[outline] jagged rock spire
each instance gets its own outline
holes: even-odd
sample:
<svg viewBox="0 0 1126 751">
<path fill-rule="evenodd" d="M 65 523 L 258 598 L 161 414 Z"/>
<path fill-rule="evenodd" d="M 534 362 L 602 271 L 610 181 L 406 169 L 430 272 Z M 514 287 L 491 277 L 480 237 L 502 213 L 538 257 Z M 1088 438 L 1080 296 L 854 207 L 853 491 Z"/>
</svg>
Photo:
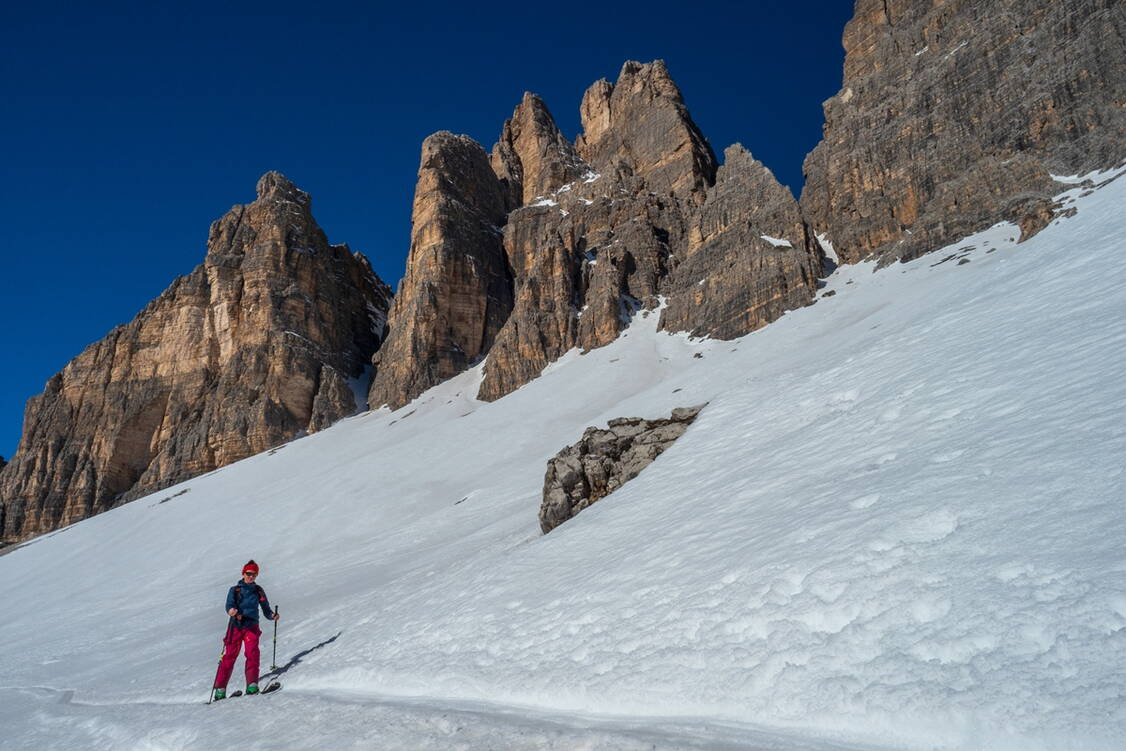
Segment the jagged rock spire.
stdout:
<svg viewBox="0 0 1126 751">
<path fill-rule="evenodd" d="M 374 362 L 376 370 L 369 395 L 370 405 L 400 407 L 422 392 L 472 365 L 488 351 L 512 307 L 512 286 L 501 241 L 506 212 L 506 194 L 481 145 L 467 136 L 440 131 L 424 140 L 412 215 L 412 236 L 406 271 L 389 316 L 389 338 Z"/>
<path fill-rule="evenodd" d="M 743 334 L 812 299 L 821 257 L 807 242 L 796 202 L 765 168 L 740 147 L 732 149 L 716 184 L 716 161 L 708 143 L 693 122 L 663 62 L 624 64 L 616 85 L 601 80 L 587 90 L 581 111 L 584 128 L 577 150 L 592 171 L 509 214 L 503 242 L 515 284 L 514 309 L 489 354 L 478 398 L 498 399 L 537 376 L 545 366 L 573 347 L 594 348 L 613 342 L 638 307 L 655 307 L 660 293 L 669 297 L 670 311 L 662 321 L 664 328 L 731 337 Z M 790 247 L 781 250 L 762 238 L 766 235 L 793 238 Z"/>
<path fill-rule="evenodd" d="M 679 89 L 673 81 L 664 60 L 644 64 L 629 60 L 623 65 L 616 83 L 612 84 L 604 79 L 593 84 L 584 95 L 580 109 L 583 131 L 577 141 L 577 152 L 598 171 L 638 176 L 646 181 L 651 190 L 683 197 L 693 195 L 714 182 L 717 163 L 711 147 L 691 118 Z"/>
<path fill-rule="evenodd" d="M 548 195 L 563 185 L 579 178 L 589 169 L 577 154 L 573 145 L 563 136 L 543 101 L 535 94 L 525 93 L 521 102 L 515 109 L 511 118 L 505 122 L 499 141 L 494 145 L 490 160 L 494 171 L 506 188 L 508 211 L 527 204 L 537 197 Z"/>
</svg>

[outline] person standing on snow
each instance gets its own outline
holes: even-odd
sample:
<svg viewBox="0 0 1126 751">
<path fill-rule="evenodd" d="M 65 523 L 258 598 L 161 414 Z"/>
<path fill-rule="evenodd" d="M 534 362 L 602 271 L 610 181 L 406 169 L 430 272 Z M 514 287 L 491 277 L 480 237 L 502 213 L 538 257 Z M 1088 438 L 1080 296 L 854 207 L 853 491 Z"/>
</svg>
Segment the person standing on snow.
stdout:
<svg viewBox="0 0 1126 751">
<path fill-rule="evenodd" d="M 278 620 L 278 615 L 270 607 L 264 590 L 255 583 L 260 567 L 251 559 L 243 567 L 241 580 L 231 587 L 226 597 L 226 609 L 230 619 L 224 642 L 224 650 L 213 686 L 215 700 L 226 698 L 226 687 L 243 643 L 246 645 L 245 662 L 246 694 L 258 693 L 259 664 L 260 660 L 259 641 L 261 631 L 258 625 L 258 607 L 269 620 Z"/>
</svg>

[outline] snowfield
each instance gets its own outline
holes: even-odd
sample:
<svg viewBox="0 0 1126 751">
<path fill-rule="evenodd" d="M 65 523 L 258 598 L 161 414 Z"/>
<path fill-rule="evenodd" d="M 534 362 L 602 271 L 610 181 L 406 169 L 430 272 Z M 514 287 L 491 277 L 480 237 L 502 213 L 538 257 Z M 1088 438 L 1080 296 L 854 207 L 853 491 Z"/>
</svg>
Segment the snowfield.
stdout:
<svg viewBox="0 0 1126 751">
<path fill-rule="evenodd" d="M 529 385 L 493 404 L 474 400 L 482 370 L 464 373 L 396 412 L 373 412 L 30 542 L 0 557 L 0 748 L 9 749 L 854 749 L 1122 749 L 1126 747 L 1126 299 L 1119 271 L 1126 248 L 1126 178 L 1098 189 L 1068 177 L 1063 202 L 1079 211 L 1018 246 L 1019 229 L 1003 224 L 908 264 L 841 266 L 814 304 L 736 342 L 697 340 L 656 332 L 657 313 L 642 313 L 611 347 L 565 356 Z M 544 537 L 536 521 L 546 460 L 591 426 L 619 416 L 666 417 L 673 407 L 708 404 L 688 433 L 635 480 Z M 205 707 L 226 624 L 224 595 L 251 556 L 263 566 L 260 582 L 281 612 L 276 650 L 283 691 Z M 263 667 L 270 666 L 272 626 L 263 624 Z M 241 686 L 241 658 L 231 688 Z"/>
</svg>

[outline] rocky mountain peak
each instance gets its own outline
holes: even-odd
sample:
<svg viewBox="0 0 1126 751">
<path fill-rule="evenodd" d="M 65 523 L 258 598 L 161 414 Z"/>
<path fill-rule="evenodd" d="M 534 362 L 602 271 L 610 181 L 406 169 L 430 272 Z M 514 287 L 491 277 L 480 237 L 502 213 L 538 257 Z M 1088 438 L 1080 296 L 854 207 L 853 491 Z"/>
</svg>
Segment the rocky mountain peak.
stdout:
<svg viewBox="0 0 1126 751">
<path fill-rule="evenodd" d="M 422 143 L 419 176 L 421 189 L 441 196 L 444 200 L 457 201 L 496 224 L 502 224 L 506 209 L 502 194 L 492 188 L 496 180 L 489 163 L 488 156 L 480 144 L 468 136 L 447 131 L 439 131 L 426 138 Z M 488 184 L 490 190 L 480 191 L 483 183 Z"/>
<path fill-rule="evenodd" d="M 535 198 L 548 195 L 563 185 L 582 176 L 589 169 L 578 155 L 573 145 L 563 136 L 544 102 L 537 95 L 526 92 L 510 118 L 504 124 L 500 139 L 493 148 L 490 160 L 494 171 L 506 189 L 509 211 L 530 202 Z"/>
<path fill-rule="evenodd" d="M 790 190 L 778 182 L 773 173 L 739 143 L 726 148 L 724 164 L 718 168 L 715 184 L 707 189 L 700 207 L 689 215 L 684 257 L 663 287 L 668 302 L 662 314 L 661 328 L 672 331 L 690 331 L 695 335 L 726 339 L 735 338 L 766 325 L 787 311 L 810 303 L 824 262 L 820 248 L 809 238 L 799 207 Z"/>
<path fill-rule="evenodd" d="M 767 170 L 773 178 L 773 173 L 759 161 L 741 143 L 737 142 L 725 148 L 723 164 L 717 168 L 717 182 L 723 179 L 723 175 L 730 173 L 738 175 L 745 175 L 760 170 Z"/>
<path fill-rule="evenodd" d="M 258 201 L 291 201 L 305 205 L 310 203 L 309 195 L 299 189 L 287 178 L 279 172 L 271 170 L 265 173 L 257 182 L 256 191 Z"/>
<path fill-rule="evenodd" d="M 601 80 L 592 85 L 584 95 L 580 109 L 583 131 L 576 143 L 578 154 L 598 172 L 643 178 L 651 189 L 663 194 L 689 196 L 714 183 L 717 162 L 711 147 L 691 118 L 679 89 L 673 81 L 664 62 L 659 60 L 649 63 L 626 61 L 615 84 Z"/>
<path fill-rule="evenodd" d="M 388 318 L 389 336 L 375 358 L 369 404 L 398 407 L 489 355 L 478 398 L 497 399 L 535 378 L 543 367 L 573 347 L 598 348 L 614 340 L 639 308 L 655 306 L 664 289 L 673 295 L 678 315 L 666 317 L 665 328 L 700 330 L 715 336 L 739 336 L 812 299 L 821 256 L 808 245 L 795 200 L 769 171 L 738 146 L 729 151 L 722 184 L 716 184 L 718 164 L 709 144 L 695 125 L 664 62 L 626 62 L 614 84 L 601 80 L 588 89 L 581 105 L 584 133 L 573 147 L 561 133 L 542 98 L 527 92 L 504 125 L 490 156 L 471 138 L 441 131 L 424 140 L 414 201 L 412 237 L 406 272 Z"/>
<path fill-rule="evenodd" d="M 29 400 L 19 449 L 0 476 L 0 541 L 13 541 L 63 526 L 123 502 L 274 447 L 305 431 L 316 431 L 359 409 L 351 383 L 361 378 L 383 336 L 390 291 L 374 274 L 366 259 L 342 245 L 330 245 L 310 213 L 308 196 L 277 172 L 269 172 L 259 182 L 256 201 L 234 207 L 211 226 L 205 263 L 175 282 L 132 320 L 85 349 L 48 382 L 43 393 Z"/>
<path fill-rule="evenodd" d="M 512 308 L 512 283 L 501 241 L 507 206 L 505 187 L 494 173 L 484 149 L 472 138 L 443 131 L 430 135 L 423 143 L 412 213 L 412 236 L 407 268 L 390 313 L 388 338 L 373 362 L 375 372 L 368 399 L 373 408 L 384 404 L 399 407 L 434 385 L 466 369 L 486 353 Z"/>
</svg>

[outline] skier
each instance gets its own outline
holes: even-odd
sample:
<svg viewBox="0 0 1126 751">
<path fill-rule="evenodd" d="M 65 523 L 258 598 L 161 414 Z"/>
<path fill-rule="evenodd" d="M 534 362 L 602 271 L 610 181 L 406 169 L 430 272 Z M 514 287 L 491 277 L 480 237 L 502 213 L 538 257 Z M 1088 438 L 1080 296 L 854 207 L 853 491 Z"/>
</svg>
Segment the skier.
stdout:
<svg viewBox="0 0 1126 751">
<path fill-rule="evenodd" d="M 246 694 L 258 694 L 259 663 L 260 659 L 259 646 L 260 629 L 258 625 L 258 607 L 271 620 L 278 620 L 278 614 L 271 609 L 264 590 L 255 583 L 260 568 L 253 559 L 243 566 L 241 580 L 231 587 L 226 597 L 226 609 L 230 619 L 224 643 L 224 650 L 213 686 L 215 700 L 225 699 L 226 688 L 243 642 L 246 646 L 245 663 Z"/>
</svg>

